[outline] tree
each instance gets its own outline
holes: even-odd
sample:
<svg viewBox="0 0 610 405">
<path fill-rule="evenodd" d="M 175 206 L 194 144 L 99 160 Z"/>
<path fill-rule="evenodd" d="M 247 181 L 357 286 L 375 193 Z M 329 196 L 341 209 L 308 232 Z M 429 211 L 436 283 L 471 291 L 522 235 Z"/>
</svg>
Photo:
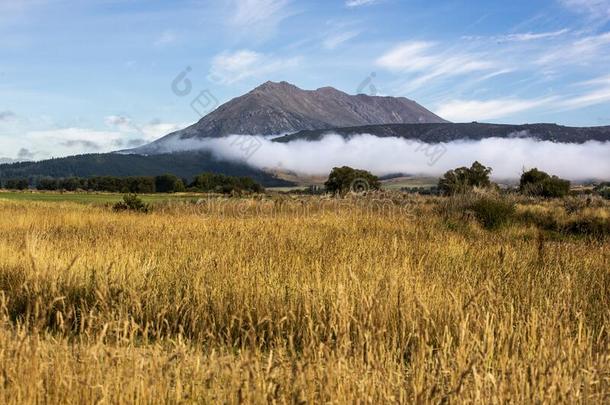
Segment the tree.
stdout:
<svg viewBox="0 0 610 405">
<path fill-rule="evenodd" d="M 172 174 L 163 174 L 165 175 L 155 176 L 155 187 L 157 192 L 164 193 L 172 193 L 177 191 L 178 183 L 181 184 L 181 180 L 176 176 Z"/>
<path fill-rule="evenodd" d="M 378 177 L 365 170 L 354 169 L 347 166 L 333 168 L 325 185 L 327 191 L 336 194 L 344 194 L 351 191 L 354 192 L 364 192 L 370 190 L 380 190 L 381 184 Z"/>
<path fill-rule="evenodd" d="M 29 181 L 26 179 L 11 179 L 6 181 L 5 187 L 8 189 L 15 190 L 24 190 L 28 189 L 29 185 Z"/>
<path fill-rule="evenodd" d="M 571 185 L 570 181 L 562 179 L 556 176 L 551 176 L 548 174 L 535 168 L 523 173 L 520 180 L 520 192 L 525 194 L 550 198 L 558 198 L 566 196 L 569 193 Z"/>
<path fill-rule="evenodd" d="M 477 161 L 475 161 L 469 170 L 469 175 L 470 183 L 473 187 L 484 188 L 489 188 L 491 185 L 490 176 L 492 169 L 483 165 Z"/>
<path fill-rule="evenodd" d="M 492 169 L 483 165 L 477 161 L 475 161 L 470 168 L 464 167 L 454 169 L 447 172 L 439 179 L 438 188 L 441 193 L 445 195 L 451 195 L 465 193 L 476 187 L 479 188 L 489 188 L 491 185 L 490 176 Z"/>
<path fill-rule="evenodd" d="M 235 177 L 212 173 L 202 173 L 194 178 L 193 182 L 189 186 L 190 189 L 202 192 L 214 192 L 228 194 L 235 192 L 239 193 L 246 192 L 252 192 L 257 193 L 265 191 L 263 187 L 252 179 L 247 177 Z"/>
<path fill-rule="evenodd" d="M 69 178 L 61 180 L 58 183 L 58 188 L 68 191 L 75 191 L 80 188 L 81 188 L 81 179 L 75 178 Z"/>
<path fill-rule="evenodd" d="M 37 186 L 36 186 L 38 190 L 57 190 L 58 188 L 58 182 L 56 179 L 48 178 L 43 178 L 38 181 Z"/>
</svg>

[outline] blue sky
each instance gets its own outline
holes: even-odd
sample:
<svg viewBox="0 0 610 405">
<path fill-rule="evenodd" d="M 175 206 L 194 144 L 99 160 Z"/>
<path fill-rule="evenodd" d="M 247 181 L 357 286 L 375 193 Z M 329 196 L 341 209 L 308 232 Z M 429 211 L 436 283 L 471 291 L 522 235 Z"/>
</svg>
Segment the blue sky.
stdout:
<svg viewBox="0 0 610 405">
<path fill-rule="evenodd" d="M 610 125 L 610 0 L 564 0 L 510 1 L 330 0 L 320 1 L 276 0 L 82 0 L 0 0 L 0 159 L 34 159 L 119 149 L 152 140 L 197 121 L 211 106 L 241 95 L 267 80 L 285 80 L 308 90 L 330 85 L 347 92 L 409 97 L 451 121 L 481 121 L 514 123 L 551 122 L 579 126 Z M 191 85 L 190 92 L 174 92 L 171 85 L 182 72 Z M 178 89 L 184 89 L 185 82 L 180 79 Z M 197 111 L 190 106 L 196 98 Z"/>
</svg>

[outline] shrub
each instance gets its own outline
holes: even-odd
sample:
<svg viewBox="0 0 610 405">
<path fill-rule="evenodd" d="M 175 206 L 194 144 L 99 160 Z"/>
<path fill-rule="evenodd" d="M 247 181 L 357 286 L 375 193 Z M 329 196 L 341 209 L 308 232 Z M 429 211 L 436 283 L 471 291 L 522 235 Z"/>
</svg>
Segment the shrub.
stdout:
<svg viewBox="0 0 610 405">
<path fill-rule="evenodd" d="M 556 198 L 565 197 L 570 191 L 570 182 L 556 176 L 552 176 L 535 168 L 522 174 L 520 181 L 520 192 L 527 195 L 551 198 Z"/>
<path fill-rule="evenodd" d="M 492 169 L 484 166 L 476 160 L 470 168 L 462 167 L 446 172 L 443 177 L 439 179 L 438 188 L 442 195 L 449 195 L 462 194 L 472 190 L 476 187 L 479 188 L 489 188 L 491 185 L 490 176 Z"/>
<path fill-rule="evenodd" d="M 378 177 L 367 171 L 352 168 L 347 166 L 333 168 L 325 184 L 326 190 L 334 194 L 344 194 L 351 191 L 357 193 L 380 189 L 381 185 Z"/>
<path fill-rule="evenodd" d="M 606 199 L 610 199 L 610 182 L 606 182 L 599 185 L 594 188 L 594 192 Z"/>
<path fill-rule="evenodd" d="M 131 211 L 145 213 L 150 213 L 151 209 L 150 205 L 143 202 L 141 198 L 134 194 L 127 194 L 123 196 L 123 201 L 118 202 L 113 206 L 113 210 L 118 212 L 125 211 Z"/>
<path fill-rule="evenodd" d="M 565 233 L 588 236 L 599 238 L 603 238 L 610 235 L 610 222 L 607 218 L 603 218 L 598 216 L 586 216 L 584 215 L 577 218 L 573 218 L 568 221 L 563 228 Z"/>
<path fill-rule="evenodd" d="M 567 197 L 563 202 L 564 208 L 567 214 L 574 214 L 579 212 L 586 208 L 591 203 L 591 199 L 585 199 L 577 197 Z"/>
<path fill-rule="evenodd" d="M 496 229 L 508 223 L 513 218 L 516 209 L 514 202 L 499 198 L 487 197 L 482 197 L 474 202 L 469 208 L 474 214 L 477 220 L 487 229 Z"/>
</svg>

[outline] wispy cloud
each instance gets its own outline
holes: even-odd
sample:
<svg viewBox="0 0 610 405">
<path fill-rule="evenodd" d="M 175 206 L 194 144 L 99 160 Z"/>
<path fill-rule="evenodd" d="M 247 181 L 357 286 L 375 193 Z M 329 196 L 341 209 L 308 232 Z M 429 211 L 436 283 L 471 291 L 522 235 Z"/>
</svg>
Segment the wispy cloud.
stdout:
<svg viewBox="0 0 610 405">
<path fill-rule="evenodd" d="M 348 7 L 356 7 L 368 5 L 372 5 L 372 4 L 380 2 L 380 0 L 346 0 L 344 4 Z"/>
<path fill-rule="evenodd" d="M 139 140 L 152 141 L 170 133 L 186 127 L 187 123 L 164 123 L 157 119 L 156 119 L 144 124 L 137 124 L 132 118 L 122 115 L 113 115 L 105 117 L 104 122 L 112 130 L 118 131 L 124 135 L 137 135 Z"/>
<path fill-rule="evenodd" d="M 512 98 L 489 100 L 484 101 L 478 100 L 452 100 L 438 106 L 435 112 L 442 117 L 451 121 L 463 122 L 489 120 L 503 118 L 521 112 L 547 105 L 557 99 L 553 97 L 548 98 L 534 99 L 526 99 Z"/>
<path fill-rule="evenodd" d="M 536 61 L 537 64 L 544 65 L 557 65 L 558 63 L 567 64 L 582 64 L 592 62 L 598 63 L 601 59 L 608 59 L 610 52 L 610 32 L 589 36 L 577 39 L 567 43 L 561 43 L 549 50 L 543 53 Z"/>
<path fill-rule="evenodd" d="M 592 19 L 606 20 L 610 19 L 610 0 L 558 0 L 561 4 L 577 13 L 585 14 L 589 15 Z"/>
<path fill-rule="evenodd" d="M 469 73 L 494 70 L 498 66 L 488 58 L 466 52 L 449 50 L 443 51 L 433 42 L 417 42 L 406 42 L 394 47 L 377 59 L 376 64 L 381 67 L 396 73 L 409 73 L 418 75 L 409 82 L 408 89 L 413 90 L 422 86 L 433 79 L 440 80 L 444 78 L 463 75 Z"/>
<path fill-rule="evenodd" d="M 278 25 L 286 18 L 294 14 L 289 8 L 290 0 L 233 0 L 233 16 L 229 21 L 231 30 L 238 32 L 246 38 L 260 40 L 266 39 L 275 33 Z"/>
<path fill-rule="evenodd" d="M 608 75 L 579 83 L 579 85 L 589 89 L 588 91 L 579 95 L 568 97 L 561 103 L 560 107 L 564 109 L 577 109 L 610 102 L 610 75 Z"/>
<path fill-rule="evenodd" d="M 520 33 L 510 34 L 502 36 L 496 37 L 499 42 L 526 42 L 540 40 L 550 39 L 559 37 L 564 35 L 570 32 L 570 30 L 566 28 L 567 29 L 563 29 L 555 31 L 534 33 L 535 32 Z"/>
<path fill-rule="evenodd" d="M 331 34 L 323 41 L 323 45 L 325 49 L 329 50 L 333 50 L 352 39 L 358 36 L 361 33 L 358 31 L 346 31 L 342 32 L 336 32 Z"/>
<path fill-rule="evenodd" d="M 513 98 L 482 100 L 451 100 L 440 103 L 434 111 L 443 118 L 453 121 L 461 122 L 497 119 L 507 117 L 521 112 L 539 108 L 552 112 L 575 110 L 610 102 L 610 75 L 578 83 L 577 85 L 586 89 L 584 92 L 559 94 L 552 96 L 532 99 L 522 98 Z"/>
<path fill-rule="evenodd" d="M 570 29 L 565 28 L 560 30 L 544 32 L 530 32 L 514 33 L 502 35 L 490 36 L 474 36 L 470 35 L 466 36 L 462 36 L 462 39 L 467 40 L 485 40 L 496 43 L 513 42 L 526 42 L 553 39 L 569 33 Z"/>
<path fill-rule="evenodd" d="M 231 84 L 245 79 L 251 77 L 261 77 L 287 68 L 294 67 L 298 65 L 299 58 L 279 58 L 272 55 L 268 55 L 250 50 L 240 50 L 233 52 L 224 52 L 214 57 L 208 77 L 211 81 L 222 84 Z"/>
</svg>

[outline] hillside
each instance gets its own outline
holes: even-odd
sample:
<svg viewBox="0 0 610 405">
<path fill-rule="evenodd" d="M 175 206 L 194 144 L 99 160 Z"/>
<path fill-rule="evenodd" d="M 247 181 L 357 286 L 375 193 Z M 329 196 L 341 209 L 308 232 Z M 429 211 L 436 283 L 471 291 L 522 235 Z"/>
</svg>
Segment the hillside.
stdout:
<svg viewBox="0 0 610 405">
<path fill-rule="evenodd" d="M 291 182 L 279 179 L 272 175 L 243 164 L 216 160 L 211 154 L 204 152 L 185 152 L 150 156 L 113 154 L 96 154 L 80 155 L 35 162 L 26 162 L 0 165 L 0 180 L 5 180 L 13 178 L 29 178 L 52 177 L 56 178 L 75 177 L 110 176 L 151 176 L 169 173 L 189 179 L 198 174 L 205 172 L 221 173 L 228 175 L 250 177 L 266 186 L 292 186 Z"/>
<path fill-rule="evenodd" d="M 429 143 L 449 142 L 459 140 L 478 140 L 495 137 L 500 138 L 516 138 L 529 137 L 545 141 L 565 143 L 582 143 L 588 141 L 596 141 L 605 142 L 610 141 L 610 127 L 567 127 L 554 124 L 536 124 L 514 125 L 478 123 L 455 124 L 451 123 L 428 123 L 426 124 L 398 124 L 374 125 L 318 130 L 306 130 L 274 139 L 275 142 L 287 142 L 299 140 L 317 141 L 329 134 L 337 134 L 347 137 L 362 134 L 368 134 L 380 137 L 394 137 L 417 140 Z"/>
</svg>

